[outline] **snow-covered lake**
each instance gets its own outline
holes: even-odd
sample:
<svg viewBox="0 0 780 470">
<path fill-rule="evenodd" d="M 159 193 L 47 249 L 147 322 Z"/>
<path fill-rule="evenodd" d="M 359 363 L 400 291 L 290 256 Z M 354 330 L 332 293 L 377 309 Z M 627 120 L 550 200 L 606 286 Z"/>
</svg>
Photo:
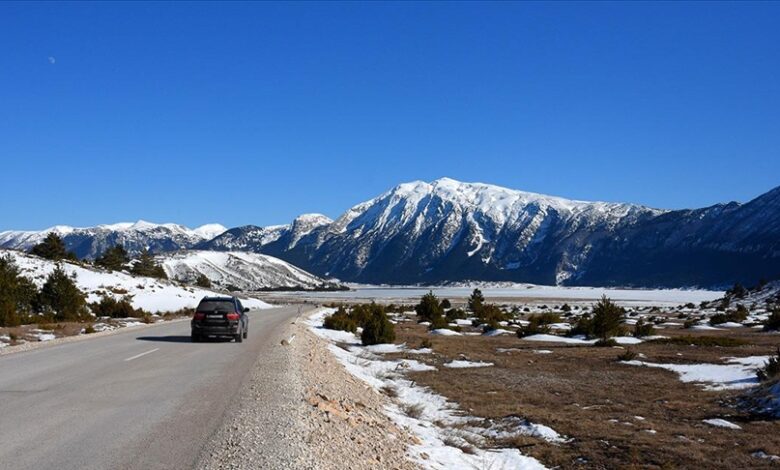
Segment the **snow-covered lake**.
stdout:
<svg viewBox="0 0 780 470">
<path fill-rule="evenodd" d="M 488 301 L 519 302 L 549 301 L 556 300 L 574 302 L 594 302 L 604 295 L 624 305 L 651 305 L 666 306 L 683 304 L 691 302 L 697 304 L 703 301 L 708 301 L 723 297 L 724 292 L 718 291 L 687 289 L 636 289 L 546 286 L 522 284 L 509 287 L 479 287 Z M 466 298 L 472 293 L 474 287 L 422 287 L 353 285 L 351 291 L 321 292 L 285 292 L 271 293 L 268 297 L 298 298 L 318 301 L 339 300 L 391 301 L 417 298 L 431 291 L 440 298 L 447 298 L 451 299 Z"/>
</svg>

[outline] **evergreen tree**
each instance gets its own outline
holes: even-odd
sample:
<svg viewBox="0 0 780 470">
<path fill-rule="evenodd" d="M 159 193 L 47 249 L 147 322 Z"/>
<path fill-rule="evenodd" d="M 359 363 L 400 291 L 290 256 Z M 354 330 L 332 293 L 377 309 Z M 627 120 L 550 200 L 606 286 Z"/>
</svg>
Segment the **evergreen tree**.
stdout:
<svg viewBox="0 0 780 470">
<path fill-rule="evenodd" d="M 10 256 L 0 257 L 0 327 L 19 326 L 32 311 L 34 303 L 38 294 L 37 289 L 33 282 L 27 278 L 20 275 L 18 268 Z"/>
<path fill-rule="evenodd" d="M 389 320 L 386 314 L 383 306 L 375 304 L 370 304 L 371 315 L 363 326 L 363 330 L 361 334 L 361 341 L 363 345 L 370 345 L 384 343 L 390 343 L 395 340 L 394 326 Z"/>
<path fill-rule="evenodd" d="M 441 321 L 444 311 L 437 297 L 430 290 L 429 293 L 423 296 L 419 304 L 415 306 L 415 310 L 419 318 L 419 321 L 426 321 L 433 324 L 437 323 L 441 323 Z"/>
<path fill-rule="evenodd" d="M 58 261 L 66 259 L 69 260 L 76 260 L 77 258 L 74 253 L 68 251 L 63 241 L 60 236 L 53 232 L 50 232 L 42 242 L 34 246 L 30 251 L 31 254 L 50 260 Z"/>
<path fill-rule="evenodd" d="M 111 270 L 122 270 L 129 261 L 129 258 L 127 252 L 122 245 L 116 245 L 107 250 L 99 257 L 95 261 L 95 265 Z"/>
<path fill-rule="evenodd" d="M 76 285 L 73 279 L 58 265 L 54 271 L 50 274 L 41 289 L 40 296 L 40 302 L 43 307 L 53 312 L 57 321 L 78 321 L 85 312 L 86 300 L 86 296 Z"/>
<path fill-rule="evenodd" d="M 167 279 L 167 275 L 162 267 L 155 260 L 152 254 L 145 248 L 141 253 L 139 257 L 133 265 L 131 269 L 131 273 L 142 276 L 152 277 L 160 279 Z"/>
<path fill-rule="evenodd" d="M 614 303 L 604 295 L 593 309 L 592 328 L 593 334 L 603 340 L 607 339 L 618 334 L 622 323 L 623 309 Z"/>
<path fill-rule="evenodd" d="M 473 312 L 474 314 L 479 315 L 479 312 L 483 305 L 485 301 L 485 299 L 480 289 L 475 288 L 468 301 L 468 306 L 469 310 Z"/>
</svg>

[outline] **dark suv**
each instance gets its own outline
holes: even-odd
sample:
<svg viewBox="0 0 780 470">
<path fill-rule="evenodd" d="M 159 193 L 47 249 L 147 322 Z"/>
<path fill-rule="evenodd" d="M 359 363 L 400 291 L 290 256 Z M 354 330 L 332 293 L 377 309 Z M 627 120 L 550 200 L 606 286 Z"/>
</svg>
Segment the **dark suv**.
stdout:
<svg viewBox="0 0 780 470">
<path fill-rule="evenodd" d="M 200 302 L 196 310 L 191 323 L 191 342 L 198 342 L 208 337 L 230 337 L 240 343 L 243 339 L 247 338 L 249 319 L 246 313 L 249 309 L 243 307 L 239 299 L 235 297 L 204 297 Z"/>
</svg>

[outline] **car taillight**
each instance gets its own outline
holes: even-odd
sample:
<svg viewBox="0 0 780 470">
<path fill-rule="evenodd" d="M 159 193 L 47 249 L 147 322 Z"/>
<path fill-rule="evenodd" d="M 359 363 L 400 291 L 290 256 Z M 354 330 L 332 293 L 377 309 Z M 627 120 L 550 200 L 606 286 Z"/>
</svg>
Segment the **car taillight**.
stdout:
<svg viewBox="0 0 780 470">
<path fill-rule="evenodd" d="M 205 317 L 205 313 L 196 312 L 193 317 L 194 320 L 203 320 Z"/>
<path fill-rule="evenodd" d="M 239 320 L 240 316 L 238 313 L 228 313 L 226 316 L 227 319 L 232 321 Z"/>
</svg>

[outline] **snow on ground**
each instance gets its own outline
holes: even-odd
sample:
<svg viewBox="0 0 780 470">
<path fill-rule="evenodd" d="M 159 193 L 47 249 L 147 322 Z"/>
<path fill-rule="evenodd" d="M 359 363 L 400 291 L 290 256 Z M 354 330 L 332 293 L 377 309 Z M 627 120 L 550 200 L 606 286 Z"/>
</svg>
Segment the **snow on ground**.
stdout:
<svg viewBox="0 0 780 470">
<path fill-rule="evenodd" d="M 348 343 L 346 348 L 330 344 L 329 349 L 348 371 L 378 391 L 392 387 L 397 396 L 394 404 L 388 406 L 385 412 L 396 424 L 406 429 L 419 439 L 419 444 L 410 445 L 408 449 L 409 457 L 424 469 L 478 468 L 503 469 L 541 469 L 546 468 L 536 459 L 522 455 L 518 449 L 486 449 L 487 439 L 493 437 L 534 436 L 554 442 L 563 442 L 564 438 L 547 426 L 531 423 L 519 417 L 512 416 L 497 420 L 485 420 L 465 415 L 456 404 L 424 387 L 420 386 L 405 378 L 405 371 L 436 371 L 435 367 L 413 360 L 384 360 L 379 354 L 383 351 L 398 352 L 403 346 L 395 345 L 379 345 L 367 348 L 361 346 L 358 337 L 351 333 L 323 329 L 322 324 L 325 316 L 332 313 L 335 309 L 321 309 L 306 320 L 309 327 L 315 334 L 334 343 Z"/>
<path fill-rule="evenodd" d="M 311 289 L 327 284 L 324 280 L 277 258 L 261 254 L 242 252 L 222 252 L 190 250 L 181 252 L 161 255 L 157 257 L 169 278 L 193 283 L 199 275 L 204 275 L 215 285 L 224 287 L 232 285 L 246 291 L 284 287 L 290 288 L 297 287 Z"/>
<path fill-rule="evenodd" d="M 594 344 L 597 340 L 586 340 L 584 336 L 567 337 L 548 334 L 536 334 L 521 338 L 526 341 L 551 342 L 556 342 L 570 344 L 590 345 Z"/>
<path fill-rule="evenodd" d="M 461 333 L 453 330 L 447 329 L 441 328 L 443 329 L 435 329 L 430 331 L 431 336 L 432 335 L 449 336 L 460 336 L 463 334 Z"/>
<path fill-rule="evenodd" d="M 724 419 L 716 418 L 712 419 L 707 419 L 703 420 L 703 422 L 712 426 L 725 428 L 739 430 L 742 428 L 740 426 L 733 423 Z"/>
<path fill-rule="evenodd" d="M 622 362 L 626 365 L 653 367 L 665 369 L 678 373 L 681 382 L 698 383 L 703 384 L 705 390 L 719 390 L 748 388 L 759 383 L 754 370 L 764 365 L 770 356 L 752 356 L 740 358 L 724 358 L 727 364 L 711 364 L 707 363 L 693 364 L 663 364 L 635 360 Z"/>
<path fill-rule="evenodd" d="M 454 360 L 450 362 L 443 364 L 444 367 L 451 368 L 470 368 L 489 367 L 494 365 L 494 363 L 490 362 L 475 361 L 461 360 Z"/>
<path fill-rule="evenodd" d="M 89 302 L 99 301 L 103 294 L 118 298 L 128 296 L 134 308 L 141 308 L 152 313 L 174 311 L 186 308 L 194 308 L 204 296 L 223 295 L 216 292 L 196 287 L 181 287 L 168 281 L 131 275 L 124 272 L 112 272 L 65 262 L 61 266 L 71 276 L 75 275 L 75 281 L 79 288 L 87 294 Z M 39 287 L 44 283 L 46 278 L 55 268 L 57 263 L 27 254 L 8 250 L 0 250 L 0 255 L 10 255 L 20 270 L 22 274 L 32 279 Z M 250 298 L 241 300 L 246 307 L 257 309 L 270 308 L 269 304 L 259 300 Z"/>
<path fill-rule="evenodd" d="M 483 333 L 483 336 L 487 336 L 490 337 L 502 335 L 507 334 L 514 334 L 512 331 L 504 329 L 493 329 Z"/>
</svg>

